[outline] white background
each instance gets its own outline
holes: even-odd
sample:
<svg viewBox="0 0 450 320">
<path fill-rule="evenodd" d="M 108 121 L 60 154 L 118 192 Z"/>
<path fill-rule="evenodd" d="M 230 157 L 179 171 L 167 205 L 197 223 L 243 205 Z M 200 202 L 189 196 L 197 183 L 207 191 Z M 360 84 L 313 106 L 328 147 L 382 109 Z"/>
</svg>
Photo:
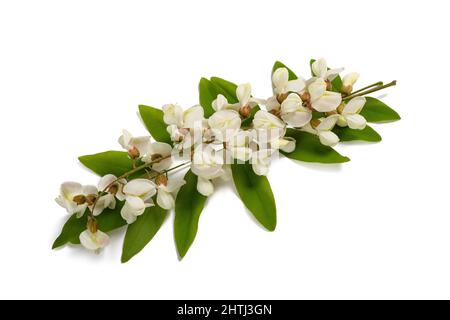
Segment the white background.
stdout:
<svg viewBox="0 0 450 320">
<path fill-rule="evenodd" d="M 16 1 L 0 2 L 0 96 L 2 151 L 1 164 L 0 298 L 178 298 L 182 299 L 209 298 L 450 298 L 449 143 L 449 89 L 448 1 L 276 1 Z M 383 99 L 403 116 L 400 122 L 374 126 L 385 139 L 379 144 L 345 144 L 338 147 L 340 152 L 351 157 L 352 161 L 341 166 L 325 166 L 297 163 L 283 158 L 273 164 L 269 177 L 277 201 L 279 225 L 274 233 L 266 232 L 253 221 L 230 187 L 223 187 L 210 199 L 201 217 L 197 238 L 184 260 L 178 261 L 172 234 L 173 214 L 146 249 L 126 265 L 119 264 L 123 232 L 114 232 L 110 246 L 99 257 L 74 246 L 52 251 L 50 247 L 67 216 L 54 202 L 61 182 L 70 180 L 96 184 L 96 177 L 77 164 L 77 156 L 118 148 L 117 138 L 124 127 L 136 134 L 146 134 L 136 115 L 138 103 L 160 107 L 163 103 L 176 102 L 188 107 L 198 102 L 197 85 L 201 76 L 220 76 L 238 83 L 252 82 L 255 97 L 270 96 L 270 72 L 273 62 L 278 58 L 301 75 L 309 75 L 308 60 L 324 56 L 333 67 L 345 66 L 347 71 L 358 71 L 361 75 L 360 85 L 397 79 L 398 86 L 385 92 Z"/>
</svg>

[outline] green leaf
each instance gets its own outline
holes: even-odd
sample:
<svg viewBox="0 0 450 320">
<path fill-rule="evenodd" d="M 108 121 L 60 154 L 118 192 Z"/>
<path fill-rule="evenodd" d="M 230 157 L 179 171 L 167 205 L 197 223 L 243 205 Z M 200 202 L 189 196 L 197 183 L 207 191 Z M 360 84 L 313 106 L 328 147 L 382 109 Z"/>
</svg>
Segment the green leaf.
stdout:
<svg viewBox="0 0 450 320">
<path fill-rule="evenodd" d="M 214 110 L 212 107 L 212 103 L 217 97 L 219 93 L 216 86 L 209 80 L 205 78 L 201 78 L 200 82 L 199 83 L 199 101 L 204 110 L 204 114 L 206 118 L 210 117 L 214 112 Z"/>
<path fill-rule="evenodd" d="M 341 141 L 345 142 L 346 141 L 361 141 L 374 142 L 378 142 L 382 140 L 381 136 L 372 128 L 370 126 L 366 126 L 366 128 L 362 130 L 351 129 L 348 127 L 340 127 L 336 126 L 333 130 L 339 137 Z"/>
<path fill-rule="evenodd" d="M 294 138 L 296 141 L 296 147 L 294 151 L 290 153 L 282 152 L 286 157 L 299 161 L 310 162 L 322 163 L 326 164 L 341 163 L 345 163 L 351 160 L 347 157 L 343 156 L 336 151 L 332 148 L 321 144 L 318 137 L 312 134 L 293 129 L 287 129 L 286 136 Z"/>
<path fill-rule="evenodd" d="M 167 125 L 163 119 L 163 111 L 149 106 L 141 105 L 139 107 L 139 112 L 143 121 L 145 126 L 152 136 L 156 141 L 171 144 L 172 142 L 169 134 L 167 131 Z"/>
<path fill-rule="evenodd" d="M 190 171 L 188 171 L 183 179 L 187 182 L 180 190 L 177 197 L 175 205 L 175 211 L 174 230 L 175 240 L 178 252 L 181 258 L 185 256 L 195 238 L 197 233 L 199 217 L 204 207 L 207 197 L 200 194 L 197 190 L 197 176 Z"/>
<path fill-rule="evenodd" d="M 64 226 L 60 234 L 53 244 L 52 248 L 55 249 L 64 245 L 68 243 L 76 244 L 80 244 L 79 236 L 82 232 L 86 230 L 87 218 L 87 213 L 82 218 L 76 218 L 76 215 L 72 215 L 67 221 Z M 100 230 L 104 232 L 109 232 L 124 226 L 126 224 L 125 220 L 121 217 L 120 212 L 123 206 L 124 202 L 117 202 L 116 209 L 107 209 L 103 211 L 100 215 L 96 217 L 98 224 Z"/>
<path fill-rule="evenodd" d="M 133 163 L 126 152 L 116 151 L 106 151 L 108 152 L 97 153 L 99 154 L 88 155 L 82 156 L 78 158 L 83 165 L 91 170 L 100 176 L 103 176 L 107 174 L 112 174 L 118 177 L 133 169 Z"/>
<path fill-rule="evenodd" d="M 283 67 L 287 69 L 289 74 L 289 80 L 294 80 L 298 79 L 297 75 L 289 68 L 281 62 L 280 61 L 276 61 L 272 69 L 272 74 L 278 69 Z"/>
<path fill-rule="evenodd" d="M 254 216 L 268 231 L 275 231 L 277 221 L 276 214 L 276 206 L 275 201 L 269 182 L 265 176 L 259 176 L 255 174 L 250 163 L 244 164 L 232 164 L 232 173 L 235 186 L 240 197 L 244 204 Z"/>
<path fill-rule="evenodd" d="M 332 91 L 341 93 L 342 85 L 343 85 L 341 77 L 338 75 L 332 82 L 331 80 L 332 87 Z M 312 64 L 316 61 L 315 59 L 311 59 L 310 62 L 311 71 L 311 75 L 314 77 L 315 76 L 312 70 Z M 330 68 L 327 69 L 330 70 Z"/>
<path fill-rule="evenodd" d="M 150 207 L 146 209 L 143 215 L 139 216 L 135 222 L 128 226 L 124 240 L 121 261 L 123 263 L 127 262 L 138 253 L 151 241 L 162 225 L 167 215 L 167 211 L 157 206 Z"/>
<path fill-rule="evenodd" d="M 401 119 L 399 114 L 394 110 L 379 100 L 371 97 L 366 97 L 366 102 L 363 109 L 360 113 L 368 122 L 389 122 L 396 121 Z"/>
<path fill-rule="evenodd" d="M 215 85 L 219 93 L 225 96 L 227 99 L 229 103 L 237 103 L 238 101 L 236 94 L 237 85 L 231 82 L 218 77 L 211 77 L 210 81 Z"/>
</svg>

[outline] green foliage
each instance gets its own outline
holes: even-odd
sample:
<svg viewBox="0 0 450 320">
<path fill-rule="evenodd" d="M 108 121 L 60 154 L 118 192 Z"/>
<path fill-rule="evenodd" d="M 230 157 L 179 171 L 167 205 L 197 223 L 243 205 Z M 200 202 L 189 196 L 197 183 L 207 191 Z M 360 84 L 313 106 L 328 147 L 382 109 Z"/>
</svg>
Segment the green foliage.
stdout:
<svg viewBox="0 0 450 320">
<path fill-rule="evenodd" d="M 139 105 L 139 111 L 140 115 L 145 126 L 152 136 L 156 141 L 171 144 L 172 142 L 169 134 L 167 131 L 167 126 L 163 119 L 163 111 L 149 106 Z"/>
<path fill-rule="evenodd" d="M 259 176 L 255 174 L 250 164 L 232 164 L 232 173 L 235 186 L 240 197 L 244 204 L 254 216 L 268 231 L 275 231 L 277 221 L 276 214 L 276 206 L 274 197 L 268 179 L 264 176 Z"/>
<path fill-rule="evenodd" d="M 197 183 L 198 177 L 190 171 L 188 171 L 183 179 L 187 182 L 180 190 L 177 197 L 175 205 L 175 209 L 174 232 L 177 249 L 180 257 L 183 258 L 186 254 L 194 240 L 197 233 L 199 217 L 204 207 L 207 197 L 200 194 L 197 190 Z"/>
<path fill-rule="evenodd" d="M 151 241 L 162 225 L 165 220 L 168 212 L 156 205 L 146 209 L 143 215 L 139 216 L 135 222 L 128 226 L 123 245 L 121 261 L 123 263 L 127 262 L 137 254 Z"/>
<path fill-rule="evenodd" d="M 288 137 L 293 137 L 296 141 L 296 147 L 294 151 L 290 153 L 282 152 L 286 157 L 299 161 L 310 162 L 322 163 L 326 164 L 341 163 L 345 163 L 351 160 L 347 157 L 343 156 L 336 151 L 331 147 L 322 145 L 319 140 L 318 137 L 312 134 L 293 129 L 288 129 L 286 135 Z"/>
<path fill-rule="evenodd" d="M 394 110 L 379 100 L 371 97 L 366 97 L 366 102 L 363 109 L 360 113 L 368 122 L 389 122 L 396 121 L 401 119 L 399 114 Z"/>
</svg>

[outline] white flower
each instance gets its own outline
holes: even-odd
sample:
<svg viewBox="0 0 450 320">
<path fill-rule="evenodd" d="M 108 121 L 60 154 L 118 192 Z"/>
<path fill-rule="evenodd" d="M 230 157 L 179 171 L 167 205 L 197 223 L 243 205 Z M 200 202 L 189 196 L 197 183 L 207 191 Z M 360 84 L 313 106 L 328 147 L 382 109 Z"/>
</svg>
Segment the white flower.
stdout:
<svg viewBox="0 0 450 320">
<path fill-rule="evenodd" d="M 366 119 L 359 114 L 366 102 L 366 99 L 363 97 L 355 97 L 348 102 L 344 107 L 338 120 L 337 124 L 342 127 L 348 126 L 349 128 L 354 129 L 363 130 L 366 126 Z"/>
<path fill-rule="evenodd" d="M 87 195 L 97 195 L 98 192 L 96 186 L 82 186 L 81 184 L 74 182 L 66 182 L 61 185 L 60 190 L 60 194 L 55 200 L 60 206 L 66 209 L 69 214 L 76 214 L 78 218 L 83 216 L 88 206 L 86 199 Z"/>
<path fill-rule="evenodd" d="M 138 150 L 140 155 L 145 155 L 148 151 L 151 142 L 150 141 L 150 137 L 147 136 L 135 137 L 132 136 L 131 133 L 126 130 L 123 130 L 123 132 L 122 136 L 120 136 L 118 141 L 123 148 L 128 151 L 132 150 L 135 148 Z"/>
<path fill-rule="evenodd" d="M 200 106 L 194 106 L 183 112 L 179 106 L 175 105 L 163 105 L 164 120 L 168 125 L 167 130 L 171 137 L 171 139 L 174 143 L 175 149 L 179 150 L 188 149 L 198 142 L 200 142 L 202 138 L 202 132 L 204 128 L 205 121 L 203 108 Z"/>
<path fill-rule="evenodd" d="M 101 178 L 98 184 L 98 190 L 103 191 L 114 194 L 118 200 L 122 201 L 125 200 L 125 195 L 123 192 L 123 187 L 127 182 L 127 180 L 123 178 L 119 180 L 118 181 L 116 176 L 111 174 L 107 174 Z"/>
<path fill-rule="evenodd" d="M 158 185 L 157 186 L 158 193 L 157 194 L 157 204 L 162 208 L 168 210 L 174 208 L 175 201 L 174 198 L 173 193 L 175 193 L 186 183 L 185 180 L 181 180 L 171 179 L 167 181 L 165 182 L 167 183 L 162 183 Z"/>
<path fill-rule="evenodd" d="M 331 131 L 334 127 L 340 115 L 333 115 L 326 118 L 320 119 L 320 124 L 314 128 L 309 124 L 303 127 L 302 130 L 311 133 L 316 134 L 319 138 L 321 143 L 324 145 L 334 147 L 339 141 L 339 137 L 335 133 Z"/>
<path fill-rule="evenodd" d="M 226 141 L 232 137 L 240 129 L 241 123 L 241 119 L 238 112 L 231 110 L 221 110 L 216 112 L 208 119 L 208 123 L 215 136 L 218 141 Z"/>
<path fill-rule="evenodd" d="M 214 186 L 211 180 L 204 178 L 199 176 L 198 178 L 197 185 L 197 189 L 199 193 L 207 197 L 213 194 L 214 190 Z"/>
<path fill-rule="evenodd" d="M 116 197 L 120 200 L 124 200 L 125 196 L 122 191 L 124 183 L 126 185 L 126 179 L 121 179 L 117 181 L 117 177 L 111 174 L 107 174 L 101 178 L 98 184 L 98 190 L 103 191 L 108 193 L 101 196 L 96 200 L 95 205 L 90 206 L 93 216 L 97 216 L 103 212 L 107 208 L 114 209 L 116 205 Z"/>
<path fill-rule="evenodd" d="M 164 117 L 163 119 L 166 124 L 170 125 L 174 125 L 180 128 L 186 128 L 190 129 L 196 126 L 201 126 L 204 118 L 204 112 L 202 106 L 194 106 L 190 108 L 183 112 L 180 106 L 172 104 L 169 104 L 162 107 L 164 113 Z"/>
<path fill-rule="evenodd" d="M 231 109 L 237 111 L 239 111 L 240 108 L 239 105 L 235 104 L 230 104 L 225 96 L 221 95 L 223 94 L 218 94 L 216 99 L 212 102 L 212 108 L 216 111 L 224 110 L 227 109 Z"/>
<path fill-rule="evenodd" d="M 251 86 L 248 82 L 244 84 L 238 85 L 236 89 L 236 94 L 238 101 L 237 106 L 239 107 L 243 107 L 248 106 L 252 108 L 258 104 L 263 104 L 264 100 L 259 99 L 255 98 L 252 97 L 251 92 L 252 91 Z"/>
<path fill-rule="evenodd" d="M 263 176 L 267 175 L 268 172 L 272 154 L 273 154 L 274 150 L 268 149 L 263 149 L 253 153 L 251 158 L 251 162 L 253 170 L 257 175 Z"/>
<path fill-rule="evenodd" d="M 294 138 L 288 137 L 284 137 L 277 140 L 273 140 L 270 145 L 272 149 L 279 149 L 287 153 L 290 153 L 294 151 L 296 147 L 296 141 Z"/>
<path fill-rule="evenodd" d="M 280 131 L 284 131 L 285 129 L 285 125 L 282 120 L 277 117 L 274 115 L 268 112 L 263 110 L 260 110 L 255 114 L 253 122 L 255 130 L 256 129 L 265 129 L 269 130 L 272 129 L 279 129 Z"/>
<path fill-rule="evenodd" d="M 351 73 L 343 77 L 342 82 L 343 87 L 348 87 L 346 86 L 352 87 L 356 82 L 359 78 L 359 74 L 357 73 Z"/>
<path fill-rule="evenodd" d="M 170 125 L 174 125 L 180 128 L 183 124 L 183 110 L 179 105 L 173 104 L 167 104 L 162 107 L 163 113 L 163 120 L 166 124 Z"/>
<path fill-rule="evenodd" d="M 109 240 L 109 236 L 105 233 L 99 230 L 98 230 L 94 233 L 88 230 L 86 230 L 80 234 L 79 238 L 82 245 L 87 249 L 92 251 L 96 251 L 98 252 L 101 248 L 102 249 L 108 244 Z"/>
<path fill-rule="evenodd" d="M 251 158 L 252 151 L 249 146 L 250 142 L 252 138 L 250 132 L 246 131 L 240 131 L 230 139 L 226 145 L 227 150 L 230 151 L 232 158 L 237 159 L 243 161 L 247 161 Z"/>
<path fill-rule="evenodd" d="M 155 142 L 150 145 L 148 153 L 141 160 L 147 163 L 154 162 L 152 165 L 152 169 L 158 172 L 162 172 L 170 167 L 172 163 L 171 152 L 172 154 L 172 148 L 168 143 Z M 159 162 L 158 159 L 162 159 Z"/>
<path fill-rule="evenodd" d="M 291 93 L 281 104 L 281 118 L 289 125 L 295 127 L 301 127 L 309 123 L 312 117 L 312 113 L 307 109 L 303 107 L 303 102 L 299 96 L 299 95 L 295 93 Z"/>
<path fill-rule="evenodd" d="M 284 122 L 280 119 L 274 115 L 266 111 L 260 110 L 255 115 L 253 122 L 255 131 L 252 133 L 257 136 L 254 137 L 261 149 L 271 148 L 266 144 L 276 141 L 280 139 L 284 136 L 286 130 L 286 126 Z"/>
<path fill-rule="evenodd" d="M 275 70 L 272 76 L 272 83 L 274 92 L 276 95 L 285 93 L 290 92 L 301 92 L 305 87 L 305 83 L 304 79 L 289 80 L 289 73 L 287 69 L 283 67 Z"/>
<path fill-rule="evenodd" d="M 342 97 L 340 93 L 328 91 L 326 89 L 327 86 L 325 80 L 318 78 L 308 86 L 308 91 L 311 97 L 311 104 L 314 109 L 320 112 L 328 112 L 333 111 L 339 106 L 342 101 Z"/>
<path fill-rule="evenodd" d="M 224 166 L 224 161 L 222 152 L 217 152 L 209 145 L 200 145 L 195 149 L 194 154 L 192 161 L 191 168 L 192 172 L 198 176 L 197 190 L 203 195 L 208 196 L 213 192 L 214 188 L 210 180 L 217 178 L 221 176 L 225 173 Z"/>
<path fill-rule="evenodd" d="M 151 181 L 147 179 L 136 179 L 127 183 L 124 187 L 123 192 L 126 196 L 126 201 L 121 211 L 121 216 L 130 224 L 136 221 L 137 217 L 143 214 L 146 208 L 154 205 L 154 204 L 151 198 L 156 194 L 156 188 L 155 184 Z"/>
<path fill-rule="evenodd" d="M 315 76 L 324 80 L 329 80 L 331 81 L 335 79 L 339 74 L 339 73 L 343 71 L 343 68 L 333 69 L 329 69 L 327 65 L 327 63 L 325 59 L 322 58 L 317 60 L 312 64 L 311 68 L 314 75 Z"/>
</svg>

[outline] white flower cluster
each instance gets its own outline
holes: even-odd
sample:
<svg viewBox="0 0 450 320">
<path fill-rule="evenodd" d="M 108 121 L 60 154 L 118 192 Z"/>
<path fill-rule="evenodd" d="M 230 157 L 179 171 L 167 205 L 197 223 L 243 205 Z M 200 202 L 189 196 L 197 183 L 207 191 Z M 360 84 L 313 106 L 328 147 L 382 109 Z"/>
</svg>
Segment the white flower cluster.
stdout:
<svg viewBox="0 0 450 320">
<path fill-rule="evenodd" d="M 167 177 L 173 162 L 180 158 L 188 158 L 191 162 L 191 171 L 198 176 L 197 189 L 202 195 L 209 196 L 214 192 L 213 180 L 228 177 L 230 164 L 237 162 L 250 162 L 256 175 L 267 175 L 271 159 L 281 150 L 288 153 L 296 149 L 296 140 L 285 136 L 287 128 L 291 127 L 317 135 L 321 143 L 328 146 L 335 146 L 339 141 L 338 136 L 332 131 L 335 125 L 357 129 L 364 129 L 367 121 L 359 114 L 365 103 L 365 97 L 355 97 L 347 102 L 342 99 L 351 93 L 359 75 L 353 72 L 342 78 L 342 92 L 331 91 L 331 83 L 343 69 L 329 69 L 324 59 L 319 59 L 312 64 L 313 77 L 308 80 L 303 79 L 289 80 L 289 70 L 283 67 L 274 71 L 272 78 L 273 95 L 267 99 L 257 99 L 252 96 L 250 84 L 238 85 L 236 91 L 237 103 L 231 103 L 220 93 L 211 105 L 215 112 L 206 120 L 202 106 L 194 106 L 184 111 L 180 106 L 173 104 L 163 105 L 164 120 L 173 145 L 159 142 L 151 142 L 150 137 L 133 137 L 129 132 L 124 130 L 119 142 L 134 162 L 147 164 L 145 176 L 131 180 L 109 174 L 101 178 L 97 187 L 85 186 L 72 182 L 63 183 L 57 202 L 71 214 L 76 214 L 79 218 L 89 209 L 91 222 L 107 208 L 114 209 L 116 205 L 116 199 L 125 202 L 121 210 L 122 217 L 130 225 L 149 207 L 155 205 L 152 198 L 156 195 L 157 206 L 168 210 L 174 207 L 174 194 L 186 181 Z M 91 250 L 99 250 L 107 244 L 109 237 L 94 226 L 89 228 L 80 235 L 81 244 Z M 243 127 L 243 121 L 252 115 L 252 123 Z M 259 105 L 267 108 L 253 112 L 253 108 Z"/>
</svg>

